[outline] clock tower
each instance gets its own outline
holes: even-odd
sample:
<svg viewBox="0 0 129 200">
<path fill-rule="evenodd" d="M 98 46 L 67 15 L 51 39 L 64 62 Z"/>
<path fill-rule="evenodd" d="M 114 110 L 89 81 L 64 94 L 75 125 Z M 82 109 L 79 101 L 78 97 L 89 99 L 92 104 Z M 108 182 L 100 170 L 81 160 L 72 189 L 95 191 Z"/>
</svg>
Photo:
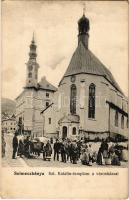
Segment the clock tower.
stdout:
<svg viewBox="0 0 129 200">
<path fill-rule="evenodd" d="M 37 46 L 36 46 L 34 38 L 34 34 L 30 45 L 29 59 L 27 63 L 26 62 L 27 68 L 27 72 L 26 83 L 26 87 L 37 87 L 38 77 L 38 71 L 39 65 L 36 61 L 37 54 L 36 51 Z"/>
</svg>

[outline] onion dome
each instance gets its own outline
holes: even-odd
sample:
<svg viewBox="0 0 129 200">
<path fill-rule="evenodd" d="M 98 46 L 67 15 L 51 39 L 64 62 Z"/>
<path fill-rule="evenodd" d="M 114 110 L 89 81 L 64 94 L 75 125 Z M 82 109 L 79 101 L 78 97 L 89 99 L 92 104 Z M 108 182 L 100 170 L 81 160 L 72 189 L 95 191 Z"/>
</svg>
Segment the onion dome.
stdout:
<svg viewBox="0 0 129 200">
<path fill-rule="evenodd" d="M 79 19 L 78 24 L 79 35 L 80 34 L 85 34 L 89 31 L 90 27 L 89 23 L 89 19 L 85 17 L 85 14 L 83 14 L 83 16 Z"/>
</svg>

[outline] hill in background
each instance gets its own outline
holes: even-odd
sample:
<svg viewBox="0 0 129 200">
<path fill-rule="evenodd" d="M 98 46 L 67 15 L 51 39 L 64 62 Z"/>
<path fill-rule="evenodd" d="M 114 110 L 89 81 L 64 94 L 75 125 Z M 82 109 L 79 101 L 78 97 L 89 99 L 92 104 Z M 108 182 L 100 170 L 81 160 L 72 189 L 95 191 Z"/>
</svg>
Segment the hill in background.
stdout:
<svg viewBox="0 0 129 200">
<path fill-rule="evenodd" d="M 7 113 L 8 115 L 12 115 L 16 113 L 16 105 L 15 101 L 7 98 L 2 98 L 1 101 L 1 110 L 2 114 Z"/>
</svg>

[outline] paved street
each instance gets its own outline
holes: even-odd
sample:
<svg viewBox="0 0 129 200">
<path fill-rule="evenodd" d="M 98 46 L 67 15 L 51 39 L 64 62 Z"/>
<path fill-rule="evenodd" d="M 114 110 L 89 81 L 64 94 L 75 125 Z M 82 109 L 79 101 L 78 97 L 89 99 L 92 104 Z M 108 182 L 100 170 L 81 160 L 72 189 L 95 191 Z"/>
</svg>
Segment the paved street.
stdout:
<svg viewBox="0 0 129 200">
<path fill-rule="evenodd" d="M 25 166 L 34 167 L 84 167 L 79 160 L 77 164 L 73 164 L 69 162 L 65 163 L 63 163 L 60 161 L 54 161 L 53 158 L 53 154 L 51 161 L 43 161 L 42 157 L 42 153 L 40 156 L 41 157 L 37 157 L 30 159 L 17 157 L 17 159 L 12 159 L 12 135 L 9 135 L 5 137 L 6 143 L 6 154 L 5 158 L 2 159 L 2 166 L 5 167 L 27 167 Z M 121 166 L 120 167 L 125 167 L 127 166 L 127 162 L 121 162 Z M 97 151 L 98 149 L 99 145 L 94 145 L 94 147 Z M 98 165 L 95 163 L 91 166 L 94 167 L 98 167 Z M 100 167 L 108 167 L 106 166 L 99 166 Z M 115 167 L 110 165 L 109 167 Z M 86 167 L 91 167 L 89 166 L 85 166 Z M 118 167 L 120 166 L 116 166 Z"/>
</svg>

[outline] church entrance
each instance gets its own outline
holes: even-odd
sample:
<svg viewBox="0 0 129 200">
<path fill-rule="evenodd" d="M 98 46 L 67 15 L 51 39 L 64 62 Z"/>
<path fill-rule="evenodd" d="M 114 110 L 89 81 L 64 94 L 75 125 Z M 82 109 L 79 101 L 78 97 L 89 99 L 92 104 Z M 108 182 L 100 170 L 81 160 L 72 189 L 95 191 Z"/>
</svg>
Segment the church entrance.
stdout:
<svg viewBox="0 0 129 200">
<path fill-rule="evenodd" d="M 62 136 L 63 139 L 67 138 L 67 127 L 65 126 L 63 126 L 62 135 Z"/>
</svg>

